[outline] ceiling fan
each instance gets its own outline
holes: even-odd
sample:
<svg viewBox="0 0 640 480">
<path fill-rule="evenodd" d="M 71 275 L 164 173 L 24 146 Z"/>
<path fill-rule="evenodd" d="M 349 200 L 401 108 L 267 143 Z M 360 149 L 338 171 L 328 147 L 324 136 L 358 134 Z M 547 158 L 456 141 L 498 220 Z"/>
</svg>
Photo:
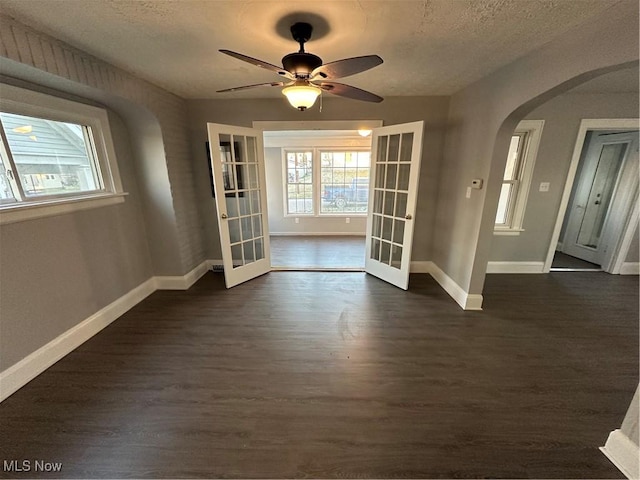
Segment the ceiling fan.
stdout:
<svg viewBox="0 0 640 480">
<path fill-rule="evenodd" d="M 292 25 L 290 29 L 293 39 L 299 43 L 300 47 L 299 51 L 285 55 L 282 59 L 283 68 L 239 53 L 224 49 L 218 50 L 222 53 L 271 71 L 287 79 L 288 81 L 272 82 L 241 86 L 220 90 L 216 93 L 229 92 L 264 86 L 285 87 L 282 92 L 293 106 L 302 111 L 312 106 L 322 90 L 340 96 L 357 100 L 372 102 L 381 102 L 383 98 L 370 92 L 348 85 L 332 81 L 324 81 L 344 77 L 366 71 L 383 63 L 383 59 L 376 55 L 370 55 L 343 59 L 324 64 L 321 58 L 304 50 L 304 45 L 311 37 L 313 27 L 307 23 L 300 22 Z"/>
</svg>

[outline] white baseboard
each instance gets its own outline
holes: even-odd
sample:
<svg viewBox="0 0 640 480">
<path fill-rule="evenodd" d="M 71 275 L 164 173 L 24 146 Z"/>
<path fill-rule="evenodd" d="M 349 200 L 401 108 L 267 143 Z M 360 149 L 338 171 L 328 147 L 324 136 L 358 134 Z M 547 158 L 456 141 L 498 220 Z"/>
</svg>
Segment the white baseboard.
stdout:
<svg viewBox="0 0 640 480">
<path fill-rule="evenodd" d="M 523 274 L 538 273 L 544 273 L 544 262 L 524 261 L 489 261 L 487 267 L 487 273 Z"/>
<path fill-rule="evenodd" d="M 157 276 L 153 277 L 155 284 L 155 288 L 159 290 L 187 290 L 211 268 L 210 261 L 206 260 L 183 276 Z"/>
<path fill-rule="evenodd" d="M 147 297 L 156 290 L 185 290 L 189 288 L 207 272 L 217 261 L 206 260 L 183 276 L 156 276 L 151 278 L 51 341 L 12 366 L 0 373 L 0 402 L 9 396 L 86 341 Z"/>
<path fill-rule="evenodd" d="M 636 479 L 640 478 L 640 447 L 631 440 L 618 428 L 610 433 L 606 442 L 605 446 L 600 449 L 625 476 L 630 479 Z"/>
<path fill-rule="evenodd" d="M 636 262 L 624 262 L 621 267 L 620 270 L 620 274 L 623 275 L 640 275 L 640 263 Z"/>
<path fill-rule="evenodd" d="M 479 294 L 469 294 L 443 271 L 432 261 L 412 261 L 410 271 L 416 273 L 429 273 L 452 298 L 465 310 L 482 310 L 483 297 Z"/>
<path fill-rule="evenodd" d="M 365 238 L 366 235 L 363 231 L 362 233 L 356 232 L 269 232 L 269 236 L 323 236 L 348 236 L 361 237 Z"/>
<path fill-rule="evenodd" d="M 155 281 L 151 278 L 56 338 L 7 369 L 0 373 L 0 401 L 2 401 L 72 351 L 92 337 L 156 290 Z"/>
</svg>

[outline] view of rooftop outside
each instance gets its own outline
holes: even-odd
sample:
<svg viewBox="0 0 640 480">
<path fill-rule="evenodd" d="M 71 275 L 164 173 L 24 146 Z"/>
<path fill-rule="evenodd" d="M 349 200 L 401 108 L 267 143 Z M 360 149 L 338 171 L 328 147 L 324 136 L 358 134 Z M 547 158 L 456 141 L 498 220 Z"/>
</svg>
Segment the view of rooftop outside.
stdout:
<svg viewBox="0 0 640 480">
<path fill-rule="evenodd" d="M 33 197 L 95 191 L 100 189 L 100 183 L 91 148 L 87 143 L 85 132 L 86 126 L 2 112 L 0 118 L 17 172 L 14 172 L 6 155 L 2 155 L 3 168 L 0 177 L 0 195 L 4 202 L 15 199 L 11 184 L 12 178 L 20 182 L 25 195 Z"/>
</svg>

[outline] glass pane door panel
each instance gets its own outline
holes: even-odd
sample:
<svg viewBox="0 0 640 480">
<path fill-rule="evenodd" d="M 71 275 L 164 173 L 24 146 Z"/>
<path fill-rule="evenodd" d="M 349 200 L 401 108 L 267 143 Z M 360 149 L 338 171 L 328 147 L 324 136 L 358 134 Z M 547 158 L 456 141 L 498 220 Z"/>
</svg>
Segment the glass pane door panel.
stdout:
<svg viewBox="0 0 640 480">
<path fill-rule="evenodd" d="M 255 253 L 256 261 L 264 258 L 264 250 L 263 239 L 259 238 L 255 240 Z"/>
<path fill-rule="evenodd" d="M 384 188 L 385 184 L 386 166 L 385 164 L 377 164 L 376 167 L 376 174 L 374 186 L 376 188 Z"/>
<path fill-rule="evenodd" d="M 231 244 L 241 242 L 240 224 L 239 219 L 229 219 L 228 223 L 229 227 L 229 235 Z"/>
<path fill-rule="evenodd" d="M 254 262 L 255 260 L 253 241 L 252 240 L 243 243 L 244 263 L 246 264 Z"/>
<path fill-rule="evenodd" d="M 252 190 L 251 192 L 250 190 L 251 208 L 251 213 L 255 214 L 256 213 L 261 213 L 260 200 L 259 190 Z"/>
<path fill-rule="evenodd" d="M 399 158 L 400 135 L 391 135 L 389 138 L 389 143 L 388 162 L 397 162 Z"/>
<path fill-rule="evenodd" d="M 381 244 L 380 262 L 388 265 L 390 263 L 391 255 L 391 244 L 383 241 Z"/>
<path fill-rule="evenodd" d="M 405 163 L 401 163 L 398 167 L 398 184 L 397 186 L 398 190 L 406 191 L 408 190 L 409 182 L 410 168 L 410 164 Z"/>
<path fill-rule="evenodd" d="M 380 240 L 379 240 L 375 238 L 372 239 L 370 257 L 375 260 L 378 261 L 380 260 Z"/>
<path fill-rule="evenodd" d="M 228 218 L 236 218 L 239 216 L 239 212 L 237 194 L 233 193 L 225 193 L 225 200 Z"/>
<path fill-rule="evenodd" d="M 403 162 L 410 162 L 412 155 L 412 148 L 414 137 L 413 133 L 409 132 L 410 133 L 403 133 L 402 136 L 400 156 L 399 160 Z"/>
<path fill-rule="evenodd" d="M 246 159 L 245 136 L 233 136 L 234 152 L 233 150 L 234 156 L 234 161 L 237 163 L 244 162 L 248 161 Z"/>
<path fill-rule="evenodd" d="M 388 192 L 385 192 L 384 203 L 384 214 L 386 215 L 393 216 L 395 199 L 395 193 L 390 191 L 386 191 Z"/>
<path fill-rule="evenodd" d="M 394 222 L 393 237 L 393 242 L 396 243 L 401 244 L 403 243 L 404 233 L 404 227 L 405 221 L 396 219 Z"/>
<path fill-rule="evenodd" d="M 242 251 L 242 244 L 231 245 L 231 251 L 233 263 L 233 269 L 238 268 L 244 265 Z"/>
<path fill-rule="evenodd" d="M 386 162 L 387 154 L 387 149 L 388 137 L 386 136 L 380 136 L 378 139 L 378 146 L 376 160 L 378 162 Z"/>
<path fill-rule="evenodd" d="M 251 221 L 251 217 L 242 217 L 241 220 L 242 237 L 244 241 L 245 240 L 251 239 L 253 238 Z"/>
<path fill-rule="evenodd" d="M 404 218 L 406 214 L 407 200 L 407 193 L 397 193 L 396 198 L 395 217 Z"/>
<path fill-rule="evenodd" d="M 384 240 L 388 240 L 390 241 L 392 237 L 393 221 L 391 218 L 385 217 L 383 219 L 382 237 Z"/>
<path fill-rule="evenodd" d="M 397 170 L 398 166 L 393 164 L 389 164 L 388 166 L 387 164 L 386 176 L 385 187 L 388 189 L 395 189 L 396 187 L 396 182 Z"/>
<path fill-rule="evenodd" d="M 401 265 L 402 255 L 402 247 L 393 244 L 392 248 L 391 263 L 390 262 L 391 267 L 398 269 L 400 269 Z"/>
<path fill-rule="evenodd" d="M 379 215 L 375 215 L 374 213 L 372 223 L 372 235 L 375 237 L 380 238 L 381 236 L 382 226 L 381 228 L 382 222 L 382 218 L 384 218 Z"/>
<path fill-rule="evenodd" d="M 247 138 L 246 136 L 247 148 L 247 162 L 250 163 L 257 163 L 257 154 L 256 156 L 257 148 L 256 141 L 255 137 L 248 136 Z"/>
<path fill-rule="evenodd" d="M 258 237 L 262 236 L 262 215 L 259 214 L 252 217 L 253 221 L 253 229 L 254 237 Z"/>
</svg>

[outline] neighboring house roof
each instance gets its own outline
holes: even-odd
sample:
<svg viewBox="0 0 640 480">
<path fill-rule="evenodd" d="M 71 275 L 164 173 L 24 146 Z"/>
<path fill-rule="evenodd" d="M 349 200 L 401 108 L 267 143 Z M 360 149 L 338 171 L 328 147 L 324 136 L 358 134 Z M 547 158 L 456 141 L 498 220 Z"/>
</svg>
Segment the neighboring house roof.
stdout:
<svg viewBox="0 0 640 480">
<path fill-rule="evenodd" d="M 2 122 L 15 162 L 20 165 L 30 164 L 34 165 L 69 165 L 86 166 L 88 163 L 82 128 L 76 125 L 43 119 L 26 117 L 7 113 L 1 113 Z"/>
</svg>

